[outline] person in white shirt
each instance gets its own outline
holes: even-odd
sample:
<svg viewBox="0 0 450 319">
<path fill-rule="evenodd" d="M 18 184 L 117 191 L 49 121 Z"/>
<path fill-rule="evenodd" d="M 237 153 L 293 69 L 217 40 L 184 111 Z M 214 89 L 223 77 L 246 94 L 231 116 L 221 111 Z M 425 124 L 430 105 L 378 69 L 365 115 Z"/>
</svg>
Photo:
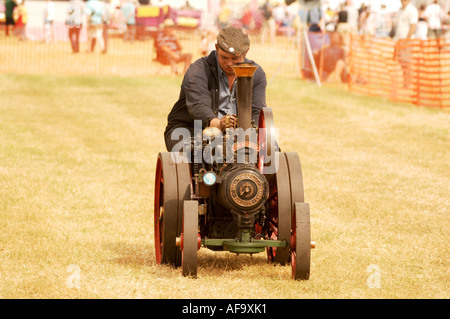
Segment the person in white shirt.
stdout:
<svg viewBox="0 0 450 319">
<path fill-rule="evenodd" d="M 392 28 L 392 23 L 390 15 L 390 13 L 388 12 L 385 4 L 381 4 L 381 8 L 379 12 L 376 13 L 375 20 L 375 36 L 381 38 L 387 38 L 389 35 L 389 33 Z"/>
<path fill-rule="evenodd" d="M 414 38 L 415 33 L 418 20 L 418 10 L 411 4 L 411 0 L 401 0 L 402 4 L 402 8 L 400 8 L 398 14 L 397 13 L 396 33 L 394 37 L 394 40 L 410 39 Z"/>
<path fill-rule="evenodd" d="M 66 17 L 66 25 L 68 29 L 68 33 L 69 39 L 71 43 L 72 53 L 78 53 L 79 51 L 80 34 L 83 22 L 83 16 L 84 6 L 81 0 L 70 0 L 70 1 L 66 9 L 67 16 Z"/>
<path fill-rule="evenodd" d="M 52 0 L 47 0 L 47 2 L 46 6 L 44 10 L 44 25 L 45 41 L 47 42 L 52 41 L 54 40 L 53 27 L 53 23 L 55 19 L 55 6 Z"/>
<path fill-rule="evenodd" d="M 350 33 L 353 34 L 357 34 L 358 30 L 358 21 L 359 15 L 358 11 L 350 0 L 346 0 L 344 10 L 347 11 L 347 21 L 350 28 Z"/>
<path fill-rule="evenodd" d="M 431 38 L 440 38 L 442 33 L 442 27 L 441 22 L 443 18 L 443 11 L 439 4 L 438 5 L 438 0 L 435 0 L 434 2 L 426 7 L 424 14 L 424 16 L 428 23 L 428 37 Z"/>
<path fill-rule="evenodd" d="M 412 45 L 406 41 L 415 37 L 417 22 L 418 24 L 418 10 L 411 4 L 411 0 L 401 0 L 402 4 L 402 8 L 400 8 L 397 15 L 396 32 L 394 38 L 398 42 L 396 46 L 396 57 L 402 68 L 404 86 L 406 89 L 409 85 L 411 80 L 412 64 Z"/>
<path fill-rule="evenodd" d="M 416 28 L 415 38 L 421 40 L 427 40 L 428 38 L 428 24 L 424 16 L 424 14 L 426 6 L 423 3 L 419 8 L 419 15 L 418 22 Z"/>
</svg>

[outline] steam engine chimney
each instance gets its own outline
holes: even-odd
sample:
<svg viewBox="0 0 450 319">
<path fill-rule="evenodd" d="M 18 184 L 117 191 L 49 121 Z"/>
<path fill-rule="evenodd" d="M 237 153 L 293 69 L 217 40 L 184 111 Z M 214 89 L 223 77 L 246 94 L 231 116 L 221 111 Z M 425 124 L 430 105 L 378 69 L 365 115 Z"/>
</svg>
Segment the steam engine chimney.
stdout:
<svg viewBox="0 0 450 319">
<path fill-rule="evenodd" d="M 251 127 L 252 115 L 252 82 L 254 73 L 258 67 L 251 63 L 247 63 L 239 63 L 232 67 L 236 75 L 237 79 L 237 105 L 238 127 L 246 130 Z"/>
</svg>

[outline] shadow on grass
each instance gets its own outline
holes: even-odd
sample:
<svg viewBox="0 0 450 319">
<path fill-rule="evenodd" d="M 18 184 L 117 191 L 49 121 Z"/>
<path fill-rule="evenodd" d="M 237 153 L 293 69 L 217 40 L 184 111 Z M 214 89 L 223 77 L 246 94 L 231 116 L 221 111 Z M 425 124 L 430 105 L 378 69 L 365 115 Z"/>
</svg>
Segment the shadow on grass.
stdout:
<svg viewBox="0 0 450 319">
<path fill-rule="evenodd" d="M 223 275 L 238 271 L 242 271 L 256 266 L 266 266 L 268 263 L 265 253 L 261 253 L 252 255 L 244 254 L 236 254 L 228 252 L 214 252 L 206 249 L 201 249 L 198 255 L 198 271 L 201 271 L 205 275 L 216 277 L 219 277 Z"/>
<path fill-rule="evenodd" d="M 280 265 L 268 262 L 268 260 L 265 252 L 251 255 L 247 254 L 237 254 L 224 251 L 212 251 L 202 247 L 198 252 L 197 266 L 199 274 L 203 277 L 220 277 L 229 275 L 233 275 L 237 272 L 246 271 L 253 273 L 259 269 L 265 273 L 261 268 Z M 154 248 L 152 244 L 144 245 L 136 243 L 131 243 L 123 242 L 117 242 L 105 244 L 104 248 L 110 251 L 112 256 L 108 259 L 112 263 L 124 266 L 142 268 L 146 268 L 151 272 L 156 272 L 159 277 L 172 277 L 178 273 L 181 275 L 181 267 L 177 267 L 167 264 L 157 264 L 155 257 Z"/>
<path fill-rule="evenodd" d="M 105 244 L 104 247 L 107 250 L 111 251 L 111 255 L 110 262 L 122 265 L 139 266 L 153 266 L 156 262 L 155 263 L 154 251 L 152 245 L 143 245 L 139 243 L 131 243 L 120 241 L 122 242 L 116 242 Z"/>
</svg>

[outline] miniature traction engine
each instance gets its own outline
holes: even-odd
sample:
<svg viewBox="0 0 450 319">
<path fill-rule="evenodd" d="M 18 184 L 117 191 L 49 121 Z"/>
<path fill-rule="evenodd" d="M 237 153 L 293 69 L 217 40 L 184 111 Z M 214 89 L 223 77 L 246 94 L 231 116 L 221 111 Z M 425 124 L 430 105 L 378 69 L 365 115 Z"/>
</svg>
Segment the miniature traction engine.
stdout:
<svg viewBox="0 0 450 319">
<path fill-rule="evenodd" d="M 275 137 L 272 112 L 270 108 L 262 108 L 257 129 L 251 119 L 253 75 L 257 67 L 250 63 L 241 63 L 233 67 L 237 77 L 237 98 L 238 120 L 237 127 L 228 129 L 224 133 L 209 126 L 183 143 L 183 152 L 162 152 L 158 154 L 156 169 L 154 203 L 154 229 L 156 262 L 162 264 L 170 264 L 181 268 L 184 276 L 197 277 L 197 266 L 198 250 L 203 247 L 216 251 L 226 251 L 238 254 L 252 254 L 267 251 L 268 261 L 283 264 L 292 263 L 292 277 L 301 281 L 310 277 L 310 252 L 314 245 L 310 237 L 310 219 L 309 204 L 304 202 L 302 170 L 298 154 L 294 152 L 280 152 Z"/>
</svg>

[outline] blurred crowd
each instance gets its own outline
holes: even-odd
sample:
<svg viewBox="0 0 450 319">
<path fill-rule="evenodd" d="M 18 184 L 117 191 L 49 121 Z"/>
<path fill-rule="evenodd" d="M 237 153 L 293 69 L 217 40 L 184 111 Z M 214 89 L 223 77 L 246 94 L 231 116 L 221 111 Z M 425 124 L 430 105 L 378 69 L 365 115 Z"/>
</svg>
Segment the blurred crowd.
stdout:
<svg viewBox="0 0 450 319">
<path fill-rule="evenodd" d="M 402 27 L 406 19 L 413 29 L 409 37 L 424 40 L 441 37 L 450 26 L 450 9 L 445 13 L 445 9 L 438 0 L 426 1 L 415 1 L 421 5 L 417 6 L 410 0 L 401 0 L 401 7 L 396 11 L 389 11 L 386 5 L 387 2 L 381 4 L 376 10 L 370 5 L 370 1 L 367 1 L 368 5 L 363 2 L 359 8 L 356 8 L 351 5 L 352 1 L 346 1 L 340 4 L 339 9 L 334 11 L 328 7 L 322 12 L 324 28 L 328 31 L 340 31 L 342 24 L 348 24 L 348 28 L 354 33 L 361 35 L 369 35 L 379 37 L 391 37 L 396 40 L 405 38 L 395 32 L 398 26 Z"/>
<path fill-rule="evenodd" d="M 391 5 L 388 9 L 387 4 L 394 2 L 387 0 L 376 6 L 372 6 L 370 1 L 365 1 L 358 7 L 350 0 L 343 0 L 339 2 L 323 0 L 316 7 L 305 9 L 296 0 L 278 1 L 265 1 L 262 6 L 260 1 L 248 1 L 243 8 L 233 12 L 225 0 L 221 0 L 221 11 L 218 18 L 220 28 L 227 24 L 238 24 L 247 29 L 261 31 L 266 27 L 272 29 L 272 34 L 294 34 L 306 24 L 309 31 L 336 31 L 342 33 L 350 32 L 356 34 L 395 38 L 394 30 L 399 23 L 405 0 L 397 1 L 402 4 L 397 11 L 393 11 Z M 450 28 L 450 6 L 443 7 L 438 0 L 424 0 L 412 2 L 407 0 L 409 6 L 413 8 L 408 11 L 415 11 L 411 17 L 412 25 L 416 23 L 414 37 L 421 39 L 440 37 Z M 274 23 L 267 23 L 270 19 Z M 413 4 L 420 3 L 420 5 Z"/>
<path fill-rule="evenodd" d="M 389 0 L 381 1 L 381 5 L 372 6 L 370 1 L 363 1 L 359 8 L 355 6 L 352 0 L 333 1 L 327 0 L 322 0 L 317 7 L 305 9 L 295 0 L 206 0 L 207 7 L 203 8 L 201 28 L 206 29 L 213 27 L 220 29 L 230 24 L 244 28 L 251 32 L 261 32 L 264 41 L 269 35 L 274 40 L 276 35 L 294 35 L 306 25 L 310 31 L 336 31 L 344 35 L 350 33 L 383 37 L 395 37 L 393 30 L 398 25 L 398 21 L 402 8 L 396 12 L 388 9 L 386 5 Z M 114 28 L 119 29 L 126 39 L 132 39 L 134 35 L 133 27 L 136 23 L 136 11 L 139 6 L 170 6 L 178 1 L 154 0 L 83 0 L 75 1 L 71 0 L 67 3 L 66 22 L 75 19 L 87 25 L 91 22 L 85 8 L 94 7 L 102 11 L 102 24 L 114 24 Z M 420 5 L 410 4 L 414 9 L 412 20 L 416 23 L 414 37 L 421 39 L 435 38 L 443 36 L 450 26 L 450 6 L 443 7 L 438 0 L 421 0 L 413 2 Z M 16 33 L 22 34 L 28 18 L 28 14 L 38 15 L 42 13 L 44 26 L 50 26 L 56 18 L 55 6 L 52 0 L 48 0 L 43 13 L 26 11 L 25 0 L 4 0 L 6 34 L 10 35 L 11 28 L 16 28 Z M 184 5 L 177 7 L 183 9 L 192 8 L 189 0 L 185 0 Z M 95 2 L 95 5 L 87 5 Z"/>
<path fill-rule="evenodd" d="M 392 6 L 387 7 L 389 0 L 382 1 L 376 8 L 370 5 L 372 1 L 363 1 L 361 6 L 357 8 L 352 0 L 331 1 L 323 0 L 315 7 L 304 8 L 297 0 L 206 0 L 207 6 L 202 9 L 200 24 L 194 28 L 199 29 L 202 35 L 201 52 L 206 55 L 214 48 L 215 38 L 219 30 L 228 25 L 244 28 L 248 34 L 260 35 L 262 44 L 268 40 L 274 45 L 278 36 L 294 37 L 304 30 L 320 33 L 333 32 L 338 34 L 340 38 L 334 36 L 328 40 L 329 46 L 340 46 L 344 51 L 344 57 L 349 48 L 350 36 L 353 34 L 398 40 L 415 38 L 423 40 L 437 38 L 450 37 L 450 6 L 443 7 L 438 0 L 417 0 L 416 5 L 410 0 L 400 0 L 401 5 L 397 11 L 392 11 Z M 66 24 L 73 53 L 80 51 L 80 30 L 85 27 L 87 31 L 88 43 L 88 52 L 93 52 L 97 45 L 103 54 L 107 52 L 108 30 L 113 29 L 123 36 L 124 41 L 134 42 L 137 35 L 137 13 L 140 6 L 168 7 L 184 1 L 152 0 L 71 0 L 64 3 L 66 7 L 63 19 Z M 36 15 L 42 14 L 42 22 L 45 43 L 54 41 L 54 23 L 58 18 L 53 0 L 46 0 L 43 12 L 28 12 L 25 0 L 4 0 L 5 34 L 9 36 L 15 34 L 21 41 L 26 39 L 26 26 L 30 14 Z M 165 54 L 166 48 L 156 47 L 157 59 L 171 65 L 176 73 L 174 62 L 190 63 L 190 56 L 183 55 L 174 26 L 174 21 L 166 18 L 158 26 L 159 36 L 154 38 L 156 45 L 164 43 L 167 47 L 171 47 L 174 54 Z M 188 0 L 177 8 L 187 11 L 195 9 Z M 336 48 L 329 53 L 336 55 Z M 166 60 L 159 58 L 166 55 Z M 334 65 L 341 63 L 337 61 Z"/>
</svg>

